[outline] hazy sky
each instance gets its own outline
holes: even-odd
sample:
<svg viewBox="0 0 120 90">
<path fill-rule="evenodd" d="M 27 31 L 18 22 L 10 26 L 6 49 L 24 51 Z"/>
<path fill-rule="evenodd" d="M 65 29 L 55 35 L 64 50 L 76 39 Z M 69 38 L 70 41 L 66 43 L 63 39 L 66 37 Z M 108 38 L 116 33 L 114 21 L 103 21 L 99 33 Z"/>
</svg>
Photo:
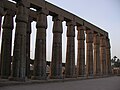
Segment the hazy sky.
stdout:
<svg viewBox="0 0 120 90">
<path fill-rule="evenodd" d="M 45 0 L 52 3 L 68 11 L 73 13 L 82 18 L 88 21 L 101 28 L 109 33 L 109 37 L 111 41 L 111 47 L 112 57 L 116 55 L 116 56 L 120 58 L 120 0 Z M 48 16 L 48 22 L 47 37 L 46 41 L 47 43 L 47 60 L 51 60 L 52 50 L 52 36 L 53 38 L 52 29 L 53 25 L 52 18 L 51 16 Z M 66 34 L 66 28 L 67 30 L 66 24 L 67 23 L 63 22 L 63 31 L 64 29 L 62 36 L 63 43 L 62 44 L 62 58 L 63 62 L 65 62 L 66 56 L 66 39 L 67 41 Z M 36 30 L 36 24 L 34 21 L 32 24 L 31 45 L 31 49 L 30 51 L 31 53 L 31 58 L 34 58 L 35 41 L 36 37 L 35 38 Z M 77 61 L 77 39 L 75 36 L 75 58 Z M 15 32 L 15 30 L 14 28 L 13 32 Z M 76 36 L 77 34 L 77 29 L 76 31 Z M 13 36 L 14 38 L 14 33 Z M 15 25 L 14 27 L 15 29 Z"/>
</svg>

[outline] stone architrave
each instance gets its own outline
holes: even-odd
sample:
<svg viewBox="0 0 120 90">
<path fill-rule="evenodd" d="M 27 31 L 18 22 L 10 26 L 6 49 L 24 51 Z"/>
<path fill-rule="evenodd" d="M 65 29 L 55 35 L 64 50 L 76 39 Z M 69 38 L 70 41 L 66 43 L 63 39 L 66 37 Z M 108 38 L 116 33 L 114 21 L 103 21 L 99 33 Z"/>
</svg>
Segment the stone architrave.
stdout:
<svg viewBox="0 0 120 90">
<path fill-rule="evenodd" d="M 85 39 L 85 35 L 84 30 L 85 32 L 85 27 L 83 26 L 79 26 L 77 27 L 78 33 L 77 37 L 78 43 L 78 49 L 77 62 L 77 75 L 80 76 L 84 76 L 85 74 L 85 41 L 84 43 Z"/>
<path fill-rule="evenodd" d="M 36 26 L 37 30 L 36 43 L 35 54 L 34 69 L 32 79 L 38 79 L 39 80 L 46 79 L 46 36 L 47 22 L 47 17 L 48 11 L 45 9 L 40 10 L 42 11 L 38 11 L 37 25 Z"/>
<path fill-rule="evenodd" d="M 76 77 L 75 72 L 75 23 L 71 21 L 69 22 L 67 22 L 67 47 L 66 58 L 65 71 L 65 77 L 68 78 L 72 78 Z"/>
<path fill-rule="evenodd" d="M 61 79 L 62 77 L 62 35 L 63 31 L 62 22 L 64 18 L 59 15 L 60 16 L 53 17 L 54 24 L 53 25 L 53 41 L 52 52 L 52 56 L 51 69 L 50 78 L 57 79 Z"/>
<path fill-rule="evenodd" d="M 11 52 L 12 40 L 12 36 L 13 24 L 13 20 L 14 14 L 11 10 L 7 10 L 4 17 L 3 28 L 2 40 L 1 53 L 1 63 L 2 61 L 1 66 L 1 78 L 7 79 L 10 75 L 11 71 Z"/>
<path fill-rule="evenodd" d="M 17 3 L 17 8 L 16 23 L 16 30 L 15 34 L 14 49 L 13 53 L 12 68 L 12 72 L 10 78 L 9 76 L 9 80 L 19 80 L 24 81 L 26 76 L 26 34 L 27 30 L 28 16 L 28 12 L 29 4 L 26 0 L 22 0 L 18 2 Z"/>
<path fill-rule="evenodd" d="M 93 76 L 93 31 L 91 30 L 87 30 L 86 33 L 86 76 L 88 77 L 89 76 Z"/>
<path fill-rule="evenodd" d="M 106 74 L 106 47 L 105 42 L 106 44 L 106 40 L 105 36 L 101 36 L 100 39 L 100 58 L 101 70 L 101 74 L 102 76 Z"/>
<path fill-rule="evenodd" d="M 31 77 L 30 68 L 30 42 L 31 28 L 31 24 L 33 20 L 32 21 L 32 17 L 29 16 L 27 25 L 27 29 L 26 42 L 26 74 L 27 78 L 30 78 Z"/>
<path fill-rule="evenodd" d="M 110 45 L 110 41 L 108 37 L 106 40 L 106 74 L 110 75 L 111 73 L 111 54 L 110 50 L 111 46 Z"/>
<path fill-rule="evenodd" d="M 99 33 L 95 33 L 94 36 L 94 69 L 93 67 L 94 71 L 94 76 L 96 76 L 100 75 L 100 37 Z"/>
</svg>

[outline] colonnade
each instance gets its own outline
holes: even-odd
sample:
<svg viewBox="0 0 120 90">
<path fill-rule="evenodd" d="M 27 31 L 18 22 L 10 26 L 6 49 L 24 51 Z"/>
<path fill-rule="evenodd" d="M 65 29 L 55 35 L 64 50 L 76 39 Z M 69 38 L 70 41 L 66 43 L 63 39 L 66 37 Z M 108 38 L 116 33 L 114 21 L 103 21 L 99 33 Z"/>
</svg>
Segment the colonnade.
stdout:
<svg viewBox="0 0 120 90">
<path fill-rule="evenodd" d="M 2 28 L 3 28 L 2 39 L 1 51 L 0 70 L 0 77 L 5 79 L 14 80 L 25 80 L 26 76 L 28 78 L 40 80 L 47 79 L 46 70 L 46 37 L 47 21 L 47 17 L 50 13 L 50 11 L 45 8 L 37 8 L 36 15 L 36 19 L 32 18 L 30 14 L 30 3 L 25 0 L 20 0 L 20 1 L 16 3 L 16 5 L 17 11 L 12 11 L 12 9 L 6 9 L 5 10 L 3 6 L 0 6 L 0 19 L 3 15 L 4 16 Z M 61 79 L 63 78 L 62 69 L 62 36 L 63 30 L 62 21 L 66 21 L 67 31 L 67 36 L 66 34 L 67 40 L 66 56 L 65 73 L 65 78 L 74 78 L 83 76 L 84 77 L 95 76 L 99 76 L 110 75 L 111 73 L 111 64 L 110 60 L 111 56 L 110 51 L 110 42 L 109 37 L 105 35 L 100 33 L 99 31 L 97 32 L 93 29 L 89 28 L 83 24 L 76 23 L 75 19 L 70 20 L 66 20 L 66 18 L 62 15 L 60 14 L 56 14 L 52 16 L 53 18 L 53 40 L 51 65 L 50 76 L 51 79 Z M 37 31 L 36 41 L 35 54 L 34 67 L 33 74 L 34 75 L 30 76 L 30 40 L 31 28 L 31 24 L 34 19 L 37 23 L 36 27 Z M 13 58 L 11 58 L 12 33 L 12 32 L 14 25 L 13 19 L 16 14 L 15 40 L 14 45 Z M 77 73 L 75 73 L 75 25 L 77 28 L 77 32 L 78 30 L 77 37 L 78 43 L 77 52 L 78 50 L 77 59 Z M 85 52 L 85 43 L 86 45 L 86 55 Z M 85 56 L 86 58 L 86 66 L 85 63 Z"/>
</svg>

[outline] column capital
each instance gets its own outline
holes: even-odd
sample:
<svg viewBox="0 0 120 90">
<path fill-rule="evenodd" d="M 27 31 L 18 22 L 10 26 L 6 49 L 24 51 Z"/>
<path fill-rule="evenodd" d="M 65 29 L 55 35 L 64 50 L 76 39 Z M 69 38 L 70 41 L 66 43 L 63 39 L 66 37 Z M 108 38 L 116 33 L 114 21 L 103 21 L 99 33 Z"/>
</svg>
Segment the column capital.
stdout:
<svg viewBox="0 0 120 90">
<path fill-rule="evenodd" d="M 75 22 L 73 21 L 69 21 L 71 22 L 67 22 L 67 37 L 75 37 Z"/>
<path fill-rule="evenodd" d="M 104 36 L 100 36 L 100 45 L 101 47 L 105 47 L 106 41 L 106 37 Z"/>
<path fill-rule="evenodd" d="M 30 6 L 30 2 L 29 4 L 28 0 L 14 0 L 17 2 L 17 6 L 23 6 L 27 8 L 31 7 Z"/>
<path fill-rule="evenodd" d="M 64 19 L 65 18 L 61 15 L 57 15 L 59 16 L 53 16 L 53 21 L 63 21 Z"/>
<path fill-rule="evenodd" d="M 13 18 L 15 14 L 16 13 L 10 10 L 6 10 L 4 20 L 3 24 L 3 28 L 10 28 L 12 30 L 14 26 L 13 25 Z"/>
<path fill-rule="evenodd" d="M 86 43 L 93 43 L 93 30 L 87 30 L 86 33 L 87 34 L 86 37 Z"/>
<path fill-rule="evenodd" d="M 66 26 L 75 26 L 76 25 L 75 21 L 68 21 L 67 23 L 66 21 Z"/>
<path fill-rule="evenodd" d="M 46 14 L 40 11 L 39 13 L 38 11 L 37 18 L 37 22 L 36 27 L 39 28 L 43 28 L 47 29 L 47 18 Z"/>
<path fill-rule="evenodd" d="M 28 8 L 21 4 L 18 4 L 17 9 L 17 13 L 16 22 L 21 22 L 28 23 L 28 12 L 29 12 Z"/>
<path fill-rule="evenodd" d="M 100 34 L 98 33 L 94 33 L 94 41 L 93 39 L 94 43 L 94 44 L 99 45 L 100 43 Z"/>
<path fill-rule="evenodd" d="M 3 16 L 4 14 L 3 3 L 4 0 L 0 0 L 0 16 Z"/>
<path fill-rule="evenodd" d="M 39 10 L 38 9 L 38 14 L 43 14 L 48 15 L 49 13 L 49 11 L 47 9 L 43 8 Z"/>
<path fill-rule="evenodd" d="M 77 30 L 84 30 L 85 31 L 86 30 L 85 26 L 77 26 Z"/>
<path fill-rule="evenodd" d="M 106 40 L 106 48 L 110 49 L 111 48 L 110 43 L 110 39 L 108 37 Z"/>
<path fill-rule="evenodd" d="M 85 32 L 85 27 L 83 26 L 77 26 L 78 33 L 77 38 L 79 40 L 85 40 L 85 35 L 84 30 Z"/>
<path fill-rule="evenodd" d="M 55 16 L 57 17 L 53 17 L 54 24 L 53 25 L 53 34 L 55 32 L 59 33 L 63 33 L 63 31 L 62 22 L 64 18 L 61 16 Z"/>
<path fill-rule="evenodd" d="M 90 30 L 88 30 L 87 28 L 86 33 L 87 34 L 93 34 L 94 33 L 93 30 L 88 29 Z"/>
<path fill-rule="evenodd" d="M 14 17 L 16 13 L 12 10 L 8 9 L 5 11 L 5 15 L 9 15 L 13 17 Z"/>
</svg>

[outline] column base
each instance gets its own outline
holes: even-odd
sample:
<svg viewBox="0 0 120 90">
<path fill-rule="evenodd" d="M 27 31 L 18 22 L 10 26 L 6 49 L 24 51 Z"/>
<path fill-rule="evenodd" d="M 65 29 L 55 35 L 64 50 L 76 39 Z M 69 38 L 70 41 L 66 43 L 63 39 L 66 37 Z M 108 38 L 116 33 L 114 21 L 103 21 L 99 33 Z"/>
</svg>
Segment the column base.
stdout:
<svg viewBox="0 0 120 90">
<path fill-rule="evenodd" d="M 94 78 L 94 75 L 93 74 L 90 74 L 86 75 L 86 78 Z"/>
<path fill-rule="evenodd" d="M 77 78 L 77 75 L 65 75 L 65 78 Z"/>
<path fill-rule="evenodd" d="M 32 76 L 31 79 L 34 80 L 47 80 L 47 76 L 42 76 L 44 77 L 38 76 Z"/>
<path fill-rule="evenodd" d="M 100 77 L 101 74 L 99 73 L 96 74 L 95 72 L 94 77 L 94 78 L 99 77 Z"/>
<path fill-rule="evenodd" d="M 8 79 L 11 81 L 20 81 L 25 82 L 26 80 L 26 78 L 16 77 L 10 76 Z"/>
<path fill-rule="evenodd" d="M 0 76 L 1 79 L 8 79 L 10 77 L 8 76 Z"/>
<path fill-rule="evenodd" d="M 31 79 L 31 75 L 25 77 L 29 78 L 27 79 Z"/>
<path fill-rule="evenodd" d="M 63 79 L 63 76 L 51 76 L 48 78 L 53 79 Z"/>
<path fill-rule="evenodd" d="M 85 75 L 79 75 L 76 77 L 85 77 Z"/>
</svg>

